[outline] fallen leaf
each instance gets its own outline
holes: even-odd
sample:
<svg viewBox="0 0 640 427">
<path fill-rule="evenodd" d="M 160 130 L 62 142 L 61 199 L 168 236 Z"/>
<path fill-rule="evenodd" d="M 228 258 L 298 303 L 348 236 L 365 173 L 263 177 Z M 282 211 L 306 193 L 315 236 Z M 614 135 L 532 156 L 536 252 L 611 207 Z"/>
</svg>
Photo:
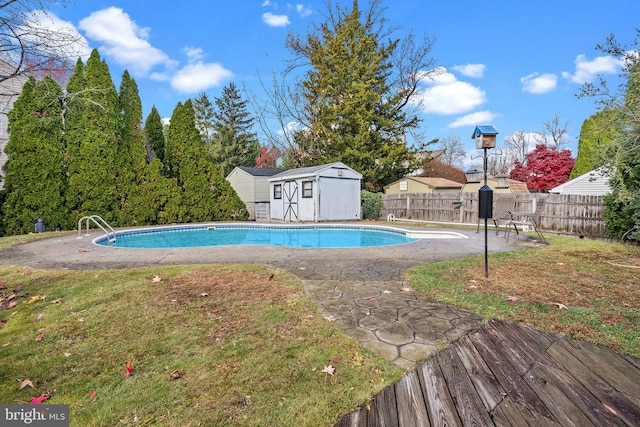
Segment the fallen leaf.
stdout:
<svg viewBox="0 0 640 427">
<path fill-rule="evenodd" d="M 506 299 L 506 301 L 515 302 L 517 302 L 519 298 L 512 296 L 508 296 Z"/>
<path fill-rule="evenodd" d="M 335 363 L 339 363 L 341 362 L 339 358 L 338 358 L 332 357 L 334 358 L 330 358 L 331 361 Z"/>
<path fill-rule="evenodd" d="M 48 399 L 49 399 L 50 396 L 48 394 L 44 393 L 37 397 L 33 397 L 30 402 L 30 404 L 40 404 L 44 401 Z"/>
<path fill-rule="evenodd" d="M 182 375 L 179 371 L 180 370 L 175 370 L 170 373 L 170 378 L 173 380 L 179 379 L 183 376 Z"/>
<path fill-rule="evenodd" d="M 15 311 L 11 313 L 10 312 L 10 316 L 14 316 L 19 312 Z"/>
<path fill-rule="evenodd" d="M 35 302 L 40 300 L 40 295 L 35 295 L 37 296 L 33 296 L 28 302 L 28 304 L 32 304 L 35 303 Z"/>
<path fill-rule="evenodd" d="M 603 406 L 610 412 L 616 416 L 618 416 L 617 412 L 612 408 L 609 406 L 603 403 Z"/>
<path fill-rule="evenodd" d="M 475 279 L 471 279 L 470 282 L 473 283 L 477 283 L 477 280 Z"/>
<path fill-rule="evenodd" d="M 276 274 L 271 274 L 268 279 L 270 281 L 274 279 L 275 275 Z"/>
<path fill-rule="evenodd" d="M 200 294 L 200 297 L 205 297 L 209 296 L 209 293 L 205 292 L 204 292 Z"/>
<path fill-rule="evenodd" d="M 387 290 L 383 290 L 382 293 L 385 294 L 390 294 L 391 292 Z"/>
<path fill-rule="evenodd" d="M 607 319 L 606 321 L 605 319 L 605 323 L 610 324 L 608 325 L 613 325 L 616 323 L 612 320 Z"/>
<path fill-rule="evenodd" d="M 8 309 L 15 307 L 17 304 L 17 302 L 16 301 L 12 301 L 8 303 L 7 306 Z"/>
<path fill-rule="evenodd" d="M 130 360 L 129 362 L 128 360 L 125 366 L 126 371 L 124 375 L 124 378 L 128 377 L 132 374 L 133 370 L 133 369 L 131 366 Z"/>
<path fill-rule="evenodd" d="M 7 343 L 2 344 L 0 347 L 3 348 L 7 347 L 12 343 L 8 342 L 5 342 Z"/>
<path fill-rule="evenodd" d="M 28 379 L 26 379 L 22 381 L 20 386 L 19 389 L 20 390 L 28 386 L 32 388 L 34 387 L 32 381 Z"/>
<path fill-rule="evenodd" d="M 470 284 L 469 289 L 477 289 L 477 286 L 473 285 L 471 285 Z"/>
<path fill-rule="evenodd" d="M 42 340 L 44 336 L 44 333 L 40 333 L 36 338 L 35 341 L 37 342 Z"/>
<path fill-rule="evenodd" d="M 327 321 L 332 322 L 336 320 L 335 316 L 333 315 L 323 315 L 323 316 Z"/>
<path fill-rule="evenodd" d="M 71 354 L 72 353 L 65 352 L 64 355 L 65 357 L 69 357 Z"/>
<path fill-rule="evenodd" d="M 407 292 L 411 292 L 412 289 L 409 287 L 404 287 L 403 286 L 402 291 Z"/>
<path fill-rule="evenodd" d="M 152 281 L 153 283 L 157 283 L 162 282 L 162 278 L 159 276 L 157 275 L 153 277 Z"/>
<path fill-rule="evenodd" d="M 558 309 L 565 309 L 565 310 L 569 308 L 565 305 L 561 303 L 551 303 L 549 304 L 554 305 L 558 307 Z"/>
<path fill-rule="evenodd" d="M 374 304 L 376 303 L 376 300 L 374 299 L 369 299 L 369 303 Z"/>
<path fill-rule="evenodd" d="M 57 305 L 61 305 L 61 299 L 54 299 L 56 300 L 52 300 L 51 303 L 52 304 Z"/>
<path fill-rule="evenodd" d="M 34 321 L 35 322 L 41 320 L 44 316 L 44 314 L 40 313 Z"/>
<path fill-rule="evenodd" d="M 96 392 L 95 391 L 91 391 L 89 394 L 89 399 L 93 399 L 96 394 Z"/>
<path fill-rule="evenodd" d="M 308 314 L 306 317 L 306 319 L 310 319 L 314 317 L 314 315 L 312 314 Z"/>
<path fill-rule="evenodd" d="M 327 365 L 329 366 L 325 366 L 324 369 L 319 372 L 326 373 L 333 376 L 335 369 L 332 365 Z"/>
<path fill-rule="evenodd" d="M 556 262 L 558 263 L 556 264 L 561 266 L 566 265 L 562 262 Z"/>
</svg>

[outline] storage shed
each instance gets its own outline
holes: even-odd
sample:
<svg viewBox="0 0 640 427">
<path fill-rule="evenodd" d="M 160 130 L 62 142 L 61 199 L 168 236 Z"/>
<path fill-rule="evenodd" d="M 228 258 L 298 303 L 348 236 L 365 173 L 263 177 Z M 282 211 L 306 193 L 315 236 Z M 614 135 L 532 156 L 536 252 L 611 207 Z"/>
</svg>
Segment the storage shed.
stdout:
<svg viewBox="0 0 640 427">
<path fill-rule="evenodd" d="M 303 168 L 291 169 L 275 175 L 268 179 L 270 187 L 270 219 L 289 222 L 310 221 L 358 220 L 361 218 L 360 191 L 362 175 L 341 162 L 337 162 L 329 164 Z"/>
<path fill-rule="evenodd" d="M 463 184 L 444 178 L 434 177 L 415 177 L 409 176 L 384 186 L 384 194 L 420 193 L 434 193 L 455 192 L 459 192 L 463 186 Z"/>
<path fill-rule="evenodd" d="M 249 213 L 249 220 L 265 221 L 269 221 L 270 217 L 269 202 L 269 196 L 270 192 L 268 178 L 284 171 L 284 169 L 270 168 L 240 167 L 235 167 L 226 178 L 244 203 Z"/>
</svg>

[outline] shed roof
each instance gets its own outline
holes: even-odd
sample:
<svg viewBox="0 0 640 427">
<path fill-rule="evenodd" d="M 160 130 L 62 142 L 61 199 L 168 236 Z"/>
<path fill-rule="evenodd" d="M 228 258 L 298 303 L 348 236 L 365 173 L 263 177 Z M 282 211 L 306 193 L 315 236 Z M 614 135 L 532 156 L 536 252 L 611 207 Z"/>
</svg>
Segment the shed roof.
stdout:
<svg viewBox="0 0 640 427">
<path fill-rule="evenodd" d="M 272 177 L 273 179 L 290 178 L 296 177 L 305 176 L 315 175 L 321 171 L 332 168 L 347 169 L 351 170 L 360 176 L 361 174 L 341 162 L 335 162 L 328 164 L 299 168 L 285 170 L 277 174 Z"/>
<path fill-rule="evenodd" d="M 512 193 L 529 193 L 528 187 L 527 186 L 525 182 L 523 182 L 516 180 L 507 178 L 506 180 L 509 187 L 512 191 Z"/>
<path fill-rule="evenodd" d="M 285 171 L 285 169 L 271 168 L 265 168 L 249 167 L 239 166 L 238 169 L 242 170 L 250 175 L 254 176 L 258 176 L 269 177 L 277 174 L 281 172 Z"/>
</svg>

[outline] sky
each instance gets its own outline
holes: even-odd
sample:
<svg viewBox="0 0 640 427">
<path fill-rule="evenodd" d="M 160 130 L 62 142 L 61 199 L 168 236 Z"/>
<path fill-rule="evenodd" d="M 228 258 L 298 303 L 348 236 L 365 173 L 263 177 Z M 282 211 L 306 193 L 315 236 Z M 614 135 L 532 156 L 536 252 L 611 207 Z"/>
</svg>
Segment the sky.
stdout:
<svg viewBox="0 0 640 427">
<path fill-rule="evenodd" d="M 411 31 L 418 35 L 426 34 L 435 40 L 431 54 L 439 71 L 436 77 L 421 86 L 423 100 L 419 116 L 422 121 L 419 130 L 428 138 L 459 137 L 468 152 L 466 163 L 480 155 L 471 136 L 476 125 L 491 124 L 499 131 L 498 142 L 515 131 L 534 132 L 541 130 L 545 121 L 559 115 L 561 124 L 568 123 L 568 148 L 576 155 L 581 123 L 598 110 L 594 100 L 576 97 L 583 83 L 596 81 L 599 74 L 612 82 L 617 82 L 620 65 L 616 59 L 596 50 L 595 46 L 613 33 L 620 42 L 630 44 L 636 35 L 637 18 L 640 14 L 640 1 L 634 0 L 454 0 L 383 0 L 384 16 L 399 38 Z M 293 56 L 284 43 L 289 32 L 304 36 L 311 26 L 324 22 L 325 1 L 315 0 L 288 3 L 274 0 L 204 1 L 78 0 L 65 5 L 49 5 L 49 19 L 41 25 L 68 26 L 83 39 L 85 53 L 96 48 L 109 67 L 114 84 L 119 87 L 123 70 L 127 69 L 138 85 L 145 119 L 154 105 L 162 117 L 170 117 L 176 105 L 205 91 L 211 101 L 222 94 L 222 88 L 232 82 L 260 97 L 262 84 L 284 68 Z M 338 4 L 350 7 L 353 0 L 337 0 Z M 361 1 L 361 10 L 368 3 Z"/>
</svg>

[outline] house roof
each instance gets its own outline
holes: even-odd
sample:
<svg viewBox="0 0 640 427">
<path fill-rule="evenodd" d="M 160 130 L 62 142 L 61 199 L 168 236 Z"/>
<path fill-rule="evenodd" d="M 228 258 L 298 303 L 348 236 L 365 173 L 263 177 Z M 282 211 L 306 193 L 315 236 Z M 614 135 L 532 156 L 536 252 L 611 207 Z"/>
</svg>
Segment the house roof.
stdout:
<svg viewBox="0 0 640 427">
<path fill-rule="evenodd" d="M 285 171 L 285 169 L 271 168 L 265 168 L 247 167 L 241 166 L 237 168 L 247 173 L 252 176 L 258 176 L 269 177 L 277 174 L 281 172 Z"/>
<path fill-rule="evenodd" d="M 386 188 L 401 181 L 412 180 L 421 183 L 430 187 L 434 189 L 448 189 L 446 188 L 461 189 L 463 186 L 463 184 L 444 178 L 434 177 L 406 177 L 385 186 L 384 188 Z"/>
<path fill-rule="evenodd" d="M 548 191 L 551 193 L 570 194 L 593 195 L 605 195 L 611 193 L 611 188 L 609 184 L 609 177 L 605 172 L 603 168 L 599 168 L 588 172 L 564 183 Z"/>
<path fill-rule="evenodd" d="M 507 178 L 506 180 L 509 187 L 512 191 L 512 193 L 529 193 L 529 191 L 525 182 L 523 182 L 516 180 Z"/>
</svg>

